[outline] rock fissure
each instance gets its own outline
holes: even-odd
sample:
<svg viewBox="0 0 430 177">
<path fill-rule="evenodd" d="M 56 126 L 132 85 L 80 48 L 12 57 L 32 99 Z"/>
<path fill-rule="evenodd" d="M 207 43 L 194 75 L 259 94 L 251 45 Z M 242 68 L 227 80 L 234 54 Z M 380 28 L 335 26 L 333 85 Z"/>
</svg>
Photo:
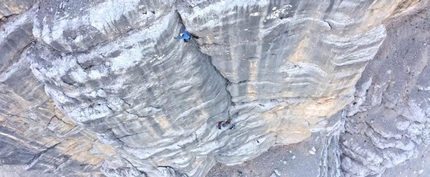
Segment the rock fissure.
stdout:
<svg viewBox="0 0 430 177">
<path fill-rule="evenodd" d="M 125 161 L 130 165 L 131 165 L 133 169 L 137 170 L 138 172 L 146 177 L 148 175 L 143 171 L 139 170 L 136 166 L 133 165 L 133 163 L 131 163 L 128 159 L 124 158 L 121 159 Z"/>
<path fill-rule="evenodd" d="M 43 155 L 49 151 L 53 149 L 60 144 L 62 143 L 60 142 L 59 142 L 55 144 L 36 154 L 27 164 L 27 165 L 25 169 L 27 170 L 34 166 L 40 158 Z"/>
<path fill-rule="evenodd" d="M 94 171 L 100 171 L 107 176 L 205 176 L 216 163 L 231 165 L 243 163 L 259 156 L 273 146 L 294 144 L 294 156 L 287 156 L 288 171 L 278 167 L 273 173 L 266 173 L 270 168 L 248 171 L 244 168 L 239 171 L 242 176 L 331 176 L 359 176 L 389 174 L 396 165 L 408 161 L 428 142 L 428 86 L 429 70 L 427 66 L 428 12 L 424 10 L 415 12 L 417 17 L 403 17 L 399 15 L 418 0 L 376 1 L 327 1 L 315 3 L 308 1 L 248 1 L 152 0 L 144 1 L 134 0 L 119 2 L 113 0 L 84 2 L 36 1 L 13 0 L 0 4 L 0 16 L 18 15 L 0 23 L 4 30 L 0 32 L 0 73 L 5 90 L 0 96 L 1 115 L 0 122 L 6 123 L 1 132 L 15 132 L 0 134 L 0 164 L 25 164 L 29 169 L 53 171 L 60 176 L 66 172 L 71 175 L 82 176 Z M 173 39 L 186 27 L 193 38 L 187 43 Z M 39 152 L 32 147 L 19 145 L 31 140 L 30 144 L 51 145 L 54 141 L 62 144 L 48 147 Z M 218 123 L 230 119 L 237 127 L 219 130 Z M 401 19 L 401 25 L 389 23 L 396 18 Z M 225 177 L 239 172 L 227 173 L 226 166 L 222 171 Z M 309 137 L 313 143 L 304 143 Z M 331 122 L 334 117 L 338 123 Z"/>
</svg>

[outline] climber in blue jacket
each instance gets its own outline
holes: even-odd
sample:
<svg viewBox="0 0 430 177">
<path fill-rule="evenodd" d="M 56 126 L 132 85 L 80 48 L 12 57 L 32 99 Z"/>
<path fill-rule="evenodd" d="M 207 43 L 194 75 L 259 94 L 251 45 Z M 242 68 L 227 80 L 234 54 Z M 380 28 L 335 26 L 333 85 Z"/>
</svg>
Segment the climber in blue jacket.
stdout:
<svg viewBox="0 0 430 177">
<path fill-rule="evenodd" d="M 222 130 L 226 129 L 231 122 L 232 118 L 230 116 L 227 121 L 222 121 L 218 122 L 218 129 Z M 234 125 L 233 123 L 232 126 L 228 129 L 233 130 L 237 127 L 236 126 L 235 123 Z"/>
<path fill-rule="evenodd" d="M 187 32 L 185 28 L 184 29 L 183 33 L 180 34 L 180 37 L 177 37 L 174 39 L 178 40 L 182 40 L 182 39 L 186 42 L 187 42 L 191 39 L 191 35 Z"/>
</svg>

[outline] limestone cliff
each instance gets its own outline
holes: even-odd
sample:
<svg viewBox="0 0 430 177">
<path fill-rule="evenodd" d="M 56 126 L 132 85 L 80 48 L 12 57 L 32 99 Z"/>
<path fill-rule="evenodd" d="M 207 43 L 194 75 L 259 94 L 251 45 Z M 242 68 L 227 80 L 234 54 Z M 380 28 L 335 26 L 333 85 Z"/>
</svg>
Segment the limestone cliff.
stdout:
<svg viewBox="0 0 430 177">
<path fill-rule="evenodd" d="M 311 136 L 311 132 L 327 132 L 328 137 L 324 144 L 336 143 L 342 146 L 333 148 L 340 154 L 330 155 L 321 170 L 321 176 L 356 175 L 375 175 L 411 157 L 429 129 L 425 127 L 428 117 L 420 106 L 427 104 L 426 82 L 427 46 L 414 50 L 416 55 L 422 55 L 420 62 L 399 59 L 399 63 L 385 65 L 384 59 L 370 65 L 361 77 L 369 61 L 375 57 L 400 55 L 395 50 L 377 53 L 387 34 L 383 21 L 390 17 L 396 16 L 417 3 L 424 6 L 427 1 L 399 0 L 345 0 L 315 1 L 236 0 L 232 1 L 214 0 L 131 0 L 37 1 L 15 0 L 0 4 L 0 16 L 4 16 L 0 33 L 0 137 L 0 164 L 24 165 L 27 170 L 35 169 L 64 175 L 149 176 L 203 176 L 217 163 L 233 165 L 255 158 L 273 146 L 298 143 Z M 185 28 L 195 37 L 187 43 L 173 39 Z M 219 130 L 216 123 L 230 119 L 237 127 L 233 130 Z M 382 124 L 396 117 L 401 117 L 416 123 L 397 121 L 397 129 Z M 396 162 L 390 154 L 392 146 L 401 150 L 398 154 L 404 159 Z M 400 71 L 408 62 L 419 63 L 407 65 L 412 77 L 404 77 Z M 391 131 L 408 131 L 407 138 L 401 136 Z M 368 138 L 371 145 L 356 140 Z M 346 134 L 338 134 L 345 127 Z M 335 114 L 339 119 L 329 119 Z M 370 153 L 377 154 L 365 158 Z M 336 170 L 340 165 L 343 171 Z"/>
<path fill-rule="evenodd" d="M 341 138 L 342 154 L 342 169 L 352 176 L 376 175 L 382 173 L 388 168 L 401 164 L 407 163 L 409 159 L 417 157 L 418 150 L 426 147 L 430 142 L 429 134 L 430 130 L 429 117 L 429 77 L 430 71 L 428 67 L 430 54 L 429 42 L 430 16 L 429 6 L 424 6 L 415 15 L 392 20 L 388 27 L 388 36 L 374 60 L 370 62 L 358 83 L 354 102 L 345 109 L 345 132 Z M 409 176 L 407 170 L 399 174 L 391 174 L 391 176 Z"/>
</svg>

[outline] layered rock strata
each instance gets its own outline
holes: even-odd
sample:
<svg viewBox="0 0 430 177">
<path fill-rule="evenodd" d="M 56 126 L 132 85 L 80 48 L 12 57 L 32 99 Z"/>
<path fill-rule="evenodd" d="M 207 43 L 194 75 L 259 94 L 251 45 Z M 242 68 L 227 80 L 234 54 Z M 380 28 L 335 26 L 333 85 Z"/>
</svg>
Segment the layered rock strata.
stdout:
<svg viewBox="0 0 430 177">
<path fill-rule="evenodd" d="M 316 3 L 309 1 L 208 1 L 190 0 L 172 1 L 152 0 L 146 1 L 132 0 L 121 2 L 112 0 L 102 1 L 52 1 L 40 1 L 35 7 L 2 26 L 5 30 L 0 34 L 0 50 L 4 50 L 5 55 L 0 56 L 0 76 L 2 87 L 1 136 L 6 138 L 1 144 L 1 156 L 7 159 L 3 164 L 25 164 L 28 169 L 34 168 L 63 173 L 68 171 L 81 175 L 99 170 L 108 176 L 204 176 L 216 162 L 232 165 L 254 158 L 273 146 L 301 142 L 315 132 L 325 129 L 328 123 L 327 119 L 354 100 L 355 85 L 369 60 L 373 59 L 387 33 L 381 22 L 392 14 L 414 3 L 416 1 L 339 1 L 333 0 Z M 184 27 L 196 37 L 187 43 L 174 39 Z M 217 130 L 217 122 L 229 119 L 237 126 L 235 130 Z M 28 143 L 32 146 L 19 147 L 20 143 Z M 328 143 L 337 141 L 327 138 Z M 328 171 L 324 174 L 337 173 Z"/>
<path fill-rule="evenodd" d="M 398 19 L 393 19 L 389 24 L 388 36 L 375 58 L 367 67 L 358 83 L 354 102 L 345 109 L 345 133 L 341 136 L 342 158 L 342 168 L 347 176 L 357 176 L 380 175 L 387 169 L 405 163 L 412 158 L 416 158 L 419 149 L 425 148 L 430 142 L 429 135 L 430 131 L 429 116 L 430 111 L 429 102 L 430 71 L 428 67 L 430 55 L 430 50 L 429 46 L 430 36 L 428 32 L 430 28 L 430 12 L 425 4 L 416 14 L 402 17 Z M 405 176 L 409 172 L 404 172 L 401 176 Z"/>
</svg>

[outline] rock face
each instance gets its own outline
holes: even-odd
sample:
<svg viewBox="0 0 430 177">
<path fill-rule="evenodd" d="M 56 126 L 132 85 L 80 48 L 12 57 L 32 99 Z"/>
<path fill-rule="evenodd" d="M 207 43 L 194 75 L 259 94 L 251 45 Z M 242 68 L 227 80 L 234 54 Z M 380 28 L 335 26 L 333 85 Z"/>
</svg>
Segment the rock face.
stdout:
<svg viewBox="0 0 430 177">
<path fill-rule="evenodd" d="M 78 126 L 58 109 L 51 98 L 47 96 L 44 88 L 44 84 L 37 80 L 32 73 L 28 56 L 28 48 L 32 45 L 35 40 L 32 34 L 33 22 L 34 11 L 30 11 L 11 22 L 6 24 L 0 38 L 2 54 L 0 58 L 1 63 L 0 72 L 0 97 L 1 103 L 0 110 L 0 134 L 1 138 L 0 145 L 0 164 L 15 165 L 23 165 L 24 169 L 29 170 L 43 170 L 46 172 L 52 172 L 56 171 L 71 175 L 100 174 L 99 165 L 103 161 L 105 156 L 100 156 L 97 154 L 114 154 L 115 150 L 108 145 L 97 142 L 97 137 L 92 133 L 85 130 Z"/>
<path fill-rule="evenodd" d="M 0 5 L 1 3 L 0 10 L 0 19 L 8 16 L 15 15 L 19 14 L 33 6 L 36 2 L 36 0 L 0 0 Z"/>
<path fill-rule="evenodd" d="M 238 164 L 256 157 L 276 145 L 286 145 L 303 141 L 314 132 L 324 132 L 329 136 L 321 141 L 325 147 L 326 166 L 340 166 L 339 140 L 342 147 L 342 169 L 348 175 L 374 175 L 401 162 L 390 157 L 404 157 L 403 161 L 413 154 L 415 146 L 424 141 L 425 112 L 417 113 L 426 98 L 417 93 L 422 100 L 399 98 L 398 88 L 409 84 L 400 82 L 384 83 L 389 78 L 402 77 L 386 74 L 370 77 L 371 73 L 380 71 L 381 64 L 372 64 L 360 79 L 368 62 L 374 58 L 386 36 L 386 30 L 382 22 L 393 14 L 401 12 L 419 1 L 405 0 L 375 1 L 331 0 L 316 3 L 312 1 L 223 1 L 179 0 L 79 1 L 79 2 L 52 0 L 37 2 L 33 8 L 16 17 L 9 17 L 2 26 L 3 30 L 0 34 L 0 80 L 2 89 L 0 93 L 0 150 L 1 164 L 24 164 L 26 169 L 36 169 L 69 175 L 103 174 L 107 176 L 204 176 L 217 162 L 229 165 Z M 412 135 L 403 139 L 389 128 L 381 125 L 385 120 L 381 116 L 388 118 L 403 116 L 405 120 L 417 120 L 416 127 L 406 121 L 397 124 Z M 29 8 L 35 1 L 8 1 L 0 8 L 13 10 L 0 10 L 0 15 L 8 16 Z M 370 162 L 360 158 L 372 151 L 375 146 L 390 154 Z M 408 69 L 415 72 L 415 82 L 425 84 L 425 74 L 420 81 L 417 76 L 425 70 L 424 58 Z M 175 40 L 184 27 L 195 37 L 188 43 Z M 370 146 L 353 144 L 360 142 L 348 140 L 361 137 L 369 138 L 376 142 L 389 141 Z M 217 123 L 230 118 L 237 129 L 218 130 Z M 320 176 L 339 176 L 341 171 L 323 169 Z M 383 88 L 393 88 L 392 97 L 381 96 Z M 339 138 L 344 118 L 346 133 Z M 396 62 L 391 70 L 402 69 L 403 65 Z M 374 87 L 382 91 L 366 92 L 374 82 Z M 416 90 L 426 90 L 426 85 L 417 85 Z M 10 4 L 25 4 L 14 10 Z M 401 152 L 391 152 L 391 147 L 401 148 Z M 342 114 L 337 112 L 354 101 Z M 370 122 L 360 121 L 362 113 Z M 367 126 L 368 130 L 354 127 L 360 125 Z M 328 121 L 335 114 L 339 119 Z M 407 95 L 415 93 L 408 87 Z M 429 55 L 423 49 L 419 55 Z M 381 101 L 383 97 L 392 101 Z M 359 79 L 357 93 L 355 86 Z M 403 81 L 413 81 L 405 77 Z M 334 163 L 329 158 L 337 158 Z"/>
<path fill-rule="evenodd" d="M 382 176 L 386 177 L 401 176 L 430 176 L 428 168 L 430 158 L 428 145 L 429 141 L 428 111 L 427 102 L 428 96 L 426 83 L 428 83 L 428 60 L 429 22 L 430 14 L 427 6 L 423 6 L 410 15 L 390 19 L 385 23 L 387 27 L 387 36 L 374 59 L 370 61 L 357 84 L 354 101 L 341 111 L 330 118 L 331 123 L 323 130 L 313 134 L 312 137 L 298 144 L 273 148 L 259 157 L 243 164 L 229 167 L 219 164 L 210 171 L 208 176 L 270 176 L 278 168 L 282 175 L 291 177 L 312 176 Z M 310 151 L 315 147 L 316 152 Z"/>
<path fill-rule="evenodd" d="M 345 109 L 345 133 L 341 136 L 342 158 L 342 168 L 349 176 L 363 176 L 380 174 L 388 168 L 401 164 L 417 154 L 418 150 L 430 143 L 430 128 L 429 119 L 430 109 L 429 104 L 430 68 L 428 68 L 430 53 L 429 43 L 430 39 L 429 28 L 430 12 L 427 7 L 422 9 L 413 16 L 408 16 L 393 20 L 388 27 L 388 36 L 375 58 L 367 67 L 357 85 L 357 91 L 355 95 L 355 101 Z M 397 28 L 389 28 L 395 26 Z M 408 176 L 404 174 L 400 176 Z"/>
</svg>

